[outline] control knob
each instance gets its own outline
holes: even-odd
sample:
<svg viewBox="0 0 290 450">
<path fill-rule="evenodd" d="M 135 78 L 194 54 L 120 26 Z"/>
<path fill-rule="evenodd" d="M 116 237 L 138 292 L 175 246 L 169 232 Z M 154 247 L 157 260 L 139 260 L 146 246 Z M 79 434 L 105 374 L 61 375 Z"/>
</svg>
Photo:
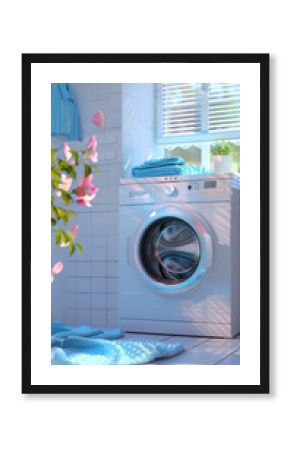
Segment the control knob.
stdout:
<svg viewBox="0 0 290 450">
<path fill-rule="evenodd" d="M 174 185 L 170 184 L 164 186 L 164 191 L 167 196 L 173 196 L 177 195 L 178 191 L 176 187 Z"/>
</svg>

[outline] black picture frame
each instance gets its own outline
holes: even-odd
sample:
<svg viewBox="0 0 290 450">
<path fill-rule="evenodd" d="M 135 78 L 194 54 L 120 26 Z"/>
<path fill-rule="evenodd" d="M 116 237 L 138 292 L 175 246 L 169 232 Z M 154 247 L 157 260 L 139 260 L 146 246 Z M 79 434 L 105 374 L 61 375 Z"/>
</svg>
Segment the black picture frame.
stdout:
<svg viewBox="0 0 290 450">
<path fill-rule="evenodd" d="M 269 393 L 269 247 L 269 100 L 269 54 L 234 54 L 227 54 L 22 54 L 22 150 L 23 154 L 22 163 L 22 393 L 97 394 L 214 394 L 248 394 Z M 260 235 L 260 359 L 260 384 L 254 385 L 131 385 L 32 385 L 31 380 L 31 64 L 36 63 L 97 63 L 143 63 L 243 63 L 248 64 L 253 63 L 260 64 Z"/>
</svg>

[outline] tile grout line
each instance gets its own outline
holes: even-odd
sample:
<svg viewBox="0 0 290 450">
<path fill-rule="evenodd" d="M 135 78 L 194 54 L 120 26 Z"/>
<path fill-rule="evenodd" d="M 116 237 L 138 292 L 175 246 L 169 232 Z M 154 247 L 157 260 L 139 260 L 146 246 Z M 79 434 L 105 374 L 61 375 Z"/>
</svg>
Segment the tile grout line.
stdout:
<svg viewBox="0 0 290 450">
<path fill-rule="evenodd" d="M 205 344 L 211 339 L 207 339 L 203 342 L 201 342 L 195 346 L 190 348 L 191 349 L 187 349 L 190 350 L 194 348 L 196 348 L 203 345 L 204 344 Z"/>
<path fill-rule="evenodd" d="M 189 348 L 182 353 L 182 355 L 185 355 L 191 351 L 191 350 L 201 346 L 202 345 L 211 340 L 208 338 L 203 342 L 201 342 L 194 346 Z M 172 357 L 169 357 L 171 361 L 175 362 L 173 361 L 181 354 L 177 354 Z M 169 336 L 164 342 L 166 342 L 166 340 L 171 338 L 173 336 Z M 149 363 L 154 365 L 154 362 Z M 181 337 L 185 337 L 183 336 L 178 336 Z M 199 339 L 203 339 L 205 338 L 201 338 Z M 175 338 L 178 339 L 178 337 Z M 190 337 L 189 338 L 190 340 Z"/>
<path fill-rule="evenodd" d="M 214 365 L 218 365 L 223 361 L 234 354 L 235 353 L 239 350 L 240 350 L 240 346 L 239 348 L 237 348 L 233 351 L 228 354 L 215 363 Z"/>
<path fill-rule="evenodd" d="M 201 338 L 196 338 L 199 339 L 206 339 L 205 341 L 198 343 L 197 344 L 192 346 L 187 349 L 186 349 L 184 353 L 186 353 L 190 350 L 194 348 L 200 347 L 199 346 L 204 344 L 210 340 L 211 339 Z M 189 336 L 188 338 L 184 336 L 179 336 L 177 337 L 176 338 L 176 339 L 184 337 L 187 339 L 194 339 L 194 337 L 190 338 Z M 171 338 L 176 336 L 169 336 L 171 337 L 167 337 L 164 341 L 165 342 Z"/>
</svg>

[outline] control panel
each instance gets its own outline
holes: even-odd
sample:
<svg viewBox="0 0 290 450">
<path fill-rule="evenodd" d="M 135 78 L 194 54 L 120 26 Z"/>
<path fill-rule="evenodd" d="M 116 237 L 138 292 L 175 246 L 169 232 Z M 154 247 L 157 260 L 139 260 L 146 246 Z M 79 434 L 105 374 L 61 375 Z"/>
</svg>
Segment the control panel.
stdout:
<svg viewBox="0 0 290 450">
<path fill-rule="evenodd" d="M 165 181 L 178 181 L 178 176 L 167 176 L 162 179 Z"/>
<path fill-rule="evenodd" d="M 181 202 L 188 203 L 195 202 L 222 201 L 230 199 L 232 194 L 232 184 L 231 180 L 226 178 L 210 177 L 197 179 L 179 180 L 176 183 L 175 177 L 162 177 L 162 182 L 159 177 L 159 183 L 131 183 L 120 185 L 120 197 L 119 195 L 120 204 L 129 204 L 133 205 L 150 204 L 172 203 Z"/>
<path fill-rule="evenodd" d="M 189 182 L 187 185 L 187 190 L 201 190 L 206 189 L 204 190 L 213 189 L 224 189 L 230 186 L 228 180 L 205 180 L 203 181 L 197 181 Z"/>
<path fill-rule="evenodd" d="M 229 180 L 221 180 L 210 179 L 206 180 L 200 180 L 189 182 L 188 182 L 187 187 L 188 191 L 192 190 L 211 189 L 224 189 L 231 186 L 230 185 Z M 169 176 L 167 177 L 163 177 L 162 181 L 169 182 L 174 182 L 178 181 L 178 176 Z M 170 187 L 164 189 L 165 193 L 167 189 L 169 192 L 171 188 L 173 192 L 172 184 L 169 184 Z M 173 184 L 177 187 L 179 185 Z"/>
</svg>

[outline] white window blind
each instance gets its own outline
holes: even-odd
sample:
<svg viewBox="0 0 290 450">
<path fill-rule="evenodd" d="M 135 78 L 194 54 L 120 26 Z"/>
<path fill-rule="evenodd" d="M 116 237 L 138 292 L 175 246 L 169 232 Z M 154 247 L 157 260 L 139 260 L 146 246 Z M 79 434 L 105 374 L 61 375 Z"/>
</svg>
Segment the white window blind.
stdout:
<svg viewBox="0 0 290 450">
<path fill-rule="evenodd" d="M 219 83 L 217 84 L 209 84 L 208 89 L 208 122 L 209 132 L 238 130 L 240 126 L 240 84 L 233 84 Z"/>
<path fill-rule="evenodd" d="M 215 140 L 220 139 L 235 139 L 239 138 L 240 121 L 240 84 L 226 83 L 168 83 L 160 85 L 159 104 L 159 130 L 158 134 L 160 143 L 186 142 L 190 143 Z"/>
<path fill-rule="evenodd" d="M 185 135 L 190 135 L 201 131 L 202 123 L 202 95 L 201 84 L 178 83 L 161 84 L 161 134 L 165 137 Z"/>
</svg>

